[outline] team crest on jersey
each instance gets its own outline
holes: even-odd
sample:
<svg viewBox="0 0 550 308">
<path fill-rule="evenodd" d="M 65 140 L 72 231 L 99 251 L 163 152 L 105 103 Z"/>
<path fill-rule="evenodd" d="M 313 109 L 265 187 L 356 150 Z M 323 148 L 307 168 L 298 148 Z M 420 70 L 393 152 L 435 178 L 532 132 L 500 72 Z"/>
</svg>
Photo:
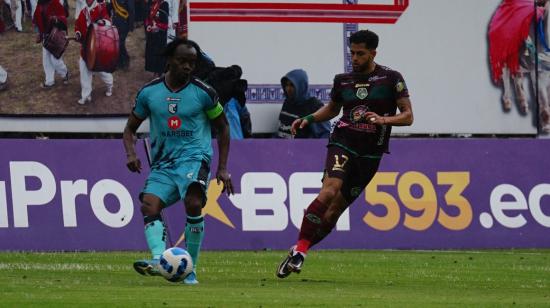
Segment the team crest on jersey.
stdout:
<svg viewBox="0 0 550 308">
<path fill-rule="evenodd" d="M 168 127 L 173 130 L 176 130 L 180 128 L 182 124 L 182 120 L 177 116 L 173 116 L 168 119 Z"/>
<path fill-rule="evenodd" d="M 356 95 L 360 100 L 364 99 L 368 96 L 368 92 L 367 88 L 362 87 L 357 90 Z"/>
<path fill-rule="evenodd" d="M 175 103 L 170 103 L 168 106 L 168 111 L 172 114 L 178 113 L 177 112 L 177 104 Z"/>
</svg>

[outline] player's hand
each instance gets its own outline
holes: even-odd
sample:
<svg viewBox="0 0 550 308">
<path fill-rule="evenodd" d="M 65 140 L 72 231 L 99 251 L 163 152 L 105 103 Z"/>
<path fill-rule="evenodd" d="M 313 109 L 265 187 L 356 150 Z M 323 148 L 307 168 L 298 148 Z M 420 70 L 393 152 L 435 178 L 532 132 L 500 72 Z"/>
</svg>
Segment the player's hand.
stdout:
<svg viewBox="0 0 550 308">
<path fill-rule="evenodd" d="M 369 124 L 373 124 L 384 125 L 386 124 L 386 121 L 384 117 L 378 115 L 378 114 L 369 111 L 364 114 L 364 116 L 366 120 Z"/>
<path fill-rule="evenodd" d="M 39 33 L 38 33 L 35 40 L 36 43 L 41 43 L 42 41 L 42 35 Z"/>
<path fill-rule="evenodd" d="M 228 173 L 226 169 L 222 168 L 218 168 L 216 175 L 217 183 L 219 185 L 221 181 L 223 184 L 223 189 L 221 193 L 226 192 L 228 196 L 232 194 L 234 194 L 233 187 L 231 179 L 231 175 Z"/>
<path fill-rule="evenodd" d="M 132 155 L 128 155 L 127 162 L 127 166 L 130 171 L 140 173 L 141 171 L 141 161 L 136 157 L 138 156 L 134 154 Z"/>
<path fill-rule="evenodd" d="M 75 40 L 79 42 L 81 41 L 81 34 L 80 32 L 76 32 L 75 35 Z"/>
<path fill-rule="evenodd" d="M 293 136 L 296 135 L 298 129 L 302 129 L 308 125 L 309 124 L 308 120 L 301 118 L 297 119 L 292 123 L 291 129 L 291 133 Z"/>
</svg>

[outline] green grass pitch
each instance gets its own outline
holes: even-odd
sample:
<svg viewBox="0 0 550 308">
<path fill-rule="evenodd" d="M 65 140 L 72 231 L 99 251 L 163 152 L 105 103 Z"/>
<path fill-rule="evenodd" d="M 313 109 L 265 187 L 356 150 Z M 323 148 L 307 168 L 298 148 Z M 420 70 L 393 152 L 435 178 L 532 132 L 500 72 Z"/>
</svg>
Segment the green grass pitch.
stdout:
<svg viewBox="0 0 550 308">
<path fill-rule="evenodd" d="M 144 252 L 109 252 L 20 253 L 0 252 L 0 307 L 7 307 L 188 307 L 312 307 L 411 306 L 415 307 L 438 306 L 484 306 L 550 306 L 550 250 L 457 251 L 361 251 L 321 250 L 310 252 L 301 274 L 294 274 L 283 280 L 274 276 L 276 267 L 286 253 L 282 251 L 259 251 L 255 252 L 229 251 L 220 252 L 206 251 L 202 253 L 198 271 L 199 285 L 192 286 L 170 283 L 159 277 L 143 277 L 133 271 L 132 262 L 148 255 Z"/>
</svg>

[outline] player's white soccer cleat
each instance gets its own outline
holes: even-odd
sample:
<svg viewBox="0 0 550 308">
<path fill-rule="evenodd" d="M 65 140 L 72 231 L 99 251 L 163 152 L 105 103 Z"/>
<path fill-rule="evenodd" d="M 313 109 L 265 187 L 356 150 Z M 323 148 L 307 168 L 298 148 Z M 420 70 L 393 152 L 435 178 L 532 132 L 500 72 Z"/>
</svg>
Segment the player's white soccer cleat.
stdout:
<svg viewBox="0 0 550 308">
<path fill-rule="evenodd" d="M 195 271 L 193 271 L 183 280 L 183 284 L 190 285 L 194 285 L 199 283 L 197 279 L 196 280 L 196 275 Z"/>
<path fill-rule="evenodd" d="M 285 278 L 293 272 L 300 273 L 305 257 L 305 255 L 300 252 L 295 251 L 296 246 L 295 245 L 291 247 L 287 256 L 281 263 L 277 269 L 276 276 L 280 278 Z"/>
<path fill-rule="evenodd" d="M 134 262 L 133 266 L 136 272 L 142 275 L 149 276 L 159 276 L 160 274 L 159 269 L 158 271 L 159 260 L 142 260 Z"/>
</svg>

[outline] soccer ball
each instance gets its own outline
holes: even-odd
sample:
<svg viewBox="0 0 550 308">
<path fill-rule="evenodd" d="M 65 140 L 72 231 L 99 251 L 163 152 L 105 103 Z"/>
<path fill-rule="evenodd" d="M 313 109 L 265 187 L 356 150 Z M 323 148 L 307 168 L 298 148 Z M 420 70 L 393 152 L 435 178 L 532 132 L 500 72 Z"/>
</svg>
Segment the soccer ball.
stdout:
<svg viewBox="0 0 550 308">
<path fill-rule="evenodd" d="M 188 275 L 193 271 L 193 265 L 192 258 L 188 252 L 184 249 L 177 247 L 173 247 L 168 249 L 163 252 L 160 258 L 159 266 L 159 270 L 162 276 L 166 279 L 171 282 L 179 282 L 183 280 Z"/>
</svg>

